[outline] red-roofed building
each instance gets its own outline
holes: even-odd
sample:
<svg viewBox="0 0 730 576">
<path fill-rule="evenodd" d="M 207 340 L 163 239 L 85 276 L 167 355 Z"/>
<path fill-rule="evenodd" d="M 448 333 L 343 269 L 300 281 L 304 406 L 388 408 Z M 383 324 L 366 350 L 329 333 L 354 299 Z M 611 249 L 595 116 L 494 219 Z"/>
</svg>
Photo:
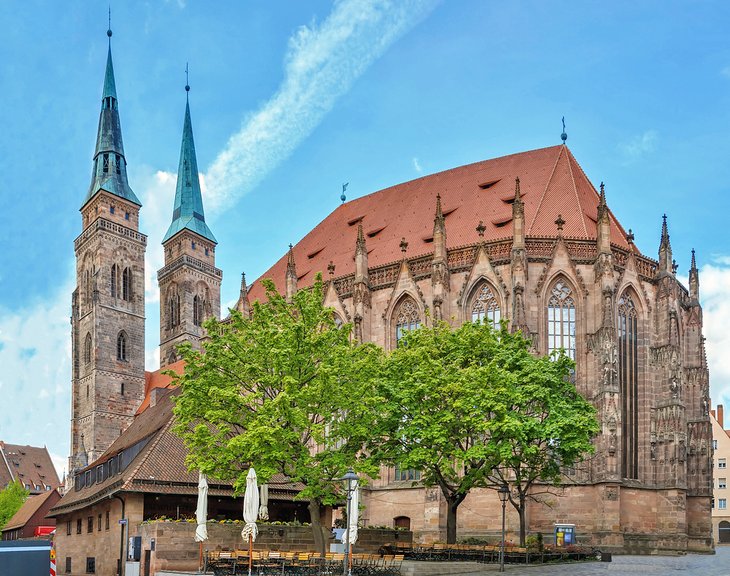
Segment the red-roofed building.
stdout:
<svg viewBox="0 0 730 576">
<path fill-rule="evenodd" d="M 46 447 L 37 447 L 25 445 L 18 445 L 10 444 L 0 441 L 0 489 L 17 480 L 32 495 L 40 494 L 54 490 L 61 485 L 55 468 Z"/>
<path fill-rule="evenodd" d="M 404 331 L 442 319 L 455 326 L 476 319 L 497 323 L 501 318 L 528 337 L 539 355 L 563 348 L 576 361 L 575 387 L 596 406 L 601 427 L 594 456 L 584 465 L 567 471 L 561 495 L 541 496 L 527 505 L 528 532 L 541 532 L 550 539 L 556 522 L 575 524 L 579 540 L 606 549 L 638 552 L 711 550 L 712 430 L 709 415 L 709 379 L 704 347 L 697 266 L 692 253 L 688 288 L 677 280 L 666 217 L 662 223 L 657 260 L 642 254 L 608 207 L 605 189 L 595 189 L 565 144 L 466 165 L 410 181 L 341 204 L 248 287 L 243 280 L 237 309 L 249 314 L 251 301 L 266 299 L 261 279 L 270 278 L 288 297 L 323 273 L 327 283 L 325 301 L 342 323 L 351 323 L 355 339 L 393 349 Z M 139 202 L 128 185 L 110 50 L 108 60 L 91 187 L 81 209 L 83 230 L 76 240 L 77 280 L 72 312 L 72 423 L 68 491 L 52 512 L 63 528 L 57 546 L 70 574 L 92 566 L 97 574 L 114 574 L 116 558 L 107 554 L 125 535 L 116 522 L 125 517 L 132 536 L 143 521 L 184 502 L 183 509 L 190 510 L 198 479 L 184 467 L 185 447 L 170 431 L 173 390 L 166 370 L 184 371 L 176 346 L 185 341 L 199 349 L 204 338 L 203 319 L 219 316 L 222 273 L 215 263 L 216 238 L 205 223 L 189 105 L 186 109 L 172 222 L 163 241 L 164 265 L 158 272 L 160 291 L 160 371 L 144 371 L 144 255 L 147 237 L 139 231 Z M 385 469 L 363 492 L 364 524 L 409 527 L 421 542 L 445 539 L 445 503 L 439 490 L 420 486 L 418 470 Z M 459 536 L 497 536 L 500 504 L 492 491 L 473 490 L 459 509 Z M 236 508 L 231 486 L 217 483 L 221 517 Z M 287 502 L 298 488 L 281 479 L 280 503 Z M 517 516 L 508 516 L 508 531 L 518 530 Z"/>
</svg>

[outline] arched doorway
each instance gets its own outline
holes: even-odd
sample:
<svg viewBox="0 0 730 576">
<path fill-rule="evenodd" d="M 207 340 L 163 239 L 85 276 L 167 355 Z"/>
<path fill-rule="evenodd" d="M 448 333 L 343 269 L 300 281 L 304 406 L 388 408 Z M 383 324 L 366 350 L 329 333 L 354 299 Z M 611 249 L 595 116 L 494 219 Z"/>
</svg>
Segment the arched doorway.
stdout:
<svg viewBox="0 0 730 576">
<path fill-rule="evenodd" d="M 730 522 L 726 521 L 721 521 L 719 524 L 719 543 L 730 543 Z"/>
<path fill-rule="evenodd" d="M 410 530 L 410 518 L 406 516 L 399 516 L 394 518 L 394 527 L 403 529 Z"/>
</svg>

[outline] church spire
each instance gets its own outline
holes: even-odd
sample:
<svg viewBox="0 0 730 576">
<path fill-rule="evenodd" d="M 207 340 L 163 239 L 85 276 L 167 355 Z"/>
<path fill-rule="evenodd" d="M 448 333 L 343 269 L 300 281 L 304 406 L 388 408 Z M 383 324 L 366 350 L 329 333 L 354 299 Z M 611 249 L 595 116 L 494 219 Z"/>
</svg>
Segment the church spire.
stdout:
<svg viewBox="0 0 730 576">
<path fill-rule="evenodd" d="M 111 40 L 112 32 L 110 28 L 107 32 L 109 39 L 109 44 L 102 97 L 102 103 L 98 128 L 91 183 L 85 200 L 84 205 L 101 189 L 141 206 L 140 202 L 128 184 L 123 144 L 111 50 Z"/>
<path fill-rule="evenodd" d="M 689 282 L 690 300 L 694 302 L 699 302 L 699 278 L 695 255 L 695 251 L 696 250 L 692 249 L 691 254 L 691 265 L 689 273 Z"/>
<path fill-rule="evenodd" d="M 661 273 L 673 273 L 673 267 L 672 252 L 668 230 L 666 214 L 663 214 L 663 219 L 660 245 L 659 250 L 659 264 L 658 271 Z"/>
<path fill-rule="evenodd" d="M 186 106 L 183 132 L 172 221 L 163 240 L 163 244 L 183 229 L 187 229 L 214 243 L 218 243 L 205 221 L 198 169 L 193 134 L 190 112 L 189 101 L 186 101 Z M 189 93 L 190 86 L 186 84 L 186 93 Z"/>
</svg>

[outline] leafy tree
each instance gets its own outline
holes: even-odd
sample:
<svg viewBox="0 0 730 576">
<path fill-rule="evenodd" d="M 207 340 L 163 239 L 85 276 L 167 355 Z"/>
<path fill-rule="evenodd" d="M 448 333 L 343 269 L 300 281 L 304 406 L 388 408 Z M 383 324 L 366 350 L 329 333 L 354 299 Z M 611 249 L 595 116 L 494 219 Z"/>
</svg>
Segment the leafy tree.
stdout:
<svg viewBox="0 0 730 576">
<path fill-rule="evenodd" d="M 239 492 L 244 491 L 247 469 L 253 464 L 262 483 L 278 472 L 305 486 L 298 497 L 309 500 L 309 510 L 316 544 L 324 552 L 326 538 L 320 519 L 321 506 L 343 501 L 339 479 L 351 465 L 366 473 L 374 473 L 373 466 L 355 461 L 359 447 L 349 439 L 365 435 L 358 417 L 373 399 L 367 388 L 370 370 L 376 367 L 382 353 L 375 345 L 357 346 L 350 340 L 350 326 L 336 327 L 332 310 L 323 307 L 323 284 L 319 275 L 312 289 L 298 291 L 290 303 L 277 292 L 272 282 L 265 282 L 268 302 L 254 304 L 249 318 L 233 310 L 230 321 L 222 322 L 212 319 L 205 324 L 209 337 L 201 354 L 188 346 L 180 348 L 186 365 L 184 374 L 177 379 L 182 388 L 174 409 L 176 420 L 175 430 L 183 439 L 189 451 L 187 464 L 216 478 L 232 481 Z"/>
<path fill-rule="evenodd" d="M 385 359 L 380 387 L 383 404 L 377 406 L 380 432 L 370 442 L 373 456 L 380 461 L 420 470 L 425 486 L 439 486 L 447 504 L 447 543 L 456 542 L 457 509 L 473 487 L 499 487 L 507 480 L 515 489 L 512 502 L 520 514 L 522 544 L 524 540 L 524 505 L 536 481 L 554 484 L 560 482 L 560 464 L 569 465 L 592 448 L 590 441 L 597 431 L 594 410 L 576 391 L 569 379 L 572 362 L 562 354 L 553 361 L 546 357 L 535 357 L 529 351 L 529 343 L 519 334 L 509 334 L 504 325 L 498 331 L 485 324 L 467 323 L 455 330 L 445 323 L 438 323 L 432 328 L 422 328 L 407 333 L 400 346 Z"/>
<path fill-rule="evenodd" d="M 373 454 L 378 460 L 421 471 L 421 480 L 427 486 L 439 486 L 447 504 L 447 543 L 456 543 L 457 509 L 473 487 L 485 485 L 492 454 L 488 446 L 489 420 L 494 400 L 491 390 L 502 387 L 506 376 L 501 369 L 505 357 L 520 349 L 521 343 L 508 333 L 493 331 L 489 325 L 466 323 L 454 331 L 447 323 L 438 323 L 432 328 L 421 328 L 407 333 L 398 348 L 393 351 L 385 361 L 380 393 L 386 402 L 379 409 L 383 434 L 371 443 Z"/>
<path fill-rule="evenodd" d="M 29 495 L 29 491 L 25 489 L 21 483 L 16 480 L 8 485 L 6 488 L 0 491 L 0 529 L 2 529 L 21 507 Z"/>
<path fill-rule="evenodd" d="M 527 500 L 536 498 L 561 483 L 562 469 L 572 467 L 594 451 L 592 440 L 599 431 L 595 408 L 576 391 L 572 376 L 574 363 L 562 352 L 551 357 L 532 355 L 528 349 L 528 344 L 519 334 L 508 338 L 517 344 L 511 354 L 505 356 L 502 368 L 506 377 L 499 380 L 499 385 L 489 389 L 491 411 L 488 429 L 488 446 L 490 464 L 487 477 L 489 483 L 495 490 L 506 483 L 510 488 L 509 501 L 518 513 L 520 521 L 520 545 L 524 546 L 526 533 L 525 509 Z"/>
</svg>

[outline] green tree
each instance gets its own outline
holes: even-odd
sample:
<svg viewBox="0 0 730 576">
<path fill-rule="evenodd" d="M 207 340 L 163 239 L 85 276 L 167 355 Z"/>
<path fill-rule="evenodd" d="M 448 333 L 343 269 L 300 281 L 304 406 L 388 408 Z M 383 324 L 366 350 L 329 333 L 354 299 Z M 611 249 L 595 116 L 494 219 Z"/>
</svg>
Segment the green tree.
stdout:
<svg viewBox="0 0 730 576">
<path fill-rule="evenodd" d="M 293 482 L 302 482 L 305 487 L 298 497 L 309 501 L 309 509 L 315 541 L 323 553 L 328 532 L 321 527 L 321 507 L 342 501 L 341 485 L 337 481 L 351 465 L 361 472 L 374 473 L 375 469 L 366 462 L 357 463 L 358 446 L 348 439 L 362 437 L 365 433 L 357 415 L 366 412 L 373 395 L 367 390 L 370 372 L 382 353 L 375 345 L 357 346 L 351 341 L 349 325 L 337 328 L 332 311 L 323 306 L 323 284 L 319 275 L 312 289 L 298 291 L 290 303 L 278 293 L 271 282 L 265 282 L 268 302 L 254 304 L 249 318 L 233 311 L 229 322 L 210 320 L 205 324 L 209 337 L 201 354 L 188 346 L 180 348 L 186 363 L 184 374 L 177 378 L 182 390 L 175 404 L 176 432 L 182 437 L 189 452 L 187 463 L 191 469 L 199 469 L 215 478 L 232 481 L 239 493 L 245 489 L 245 476 L 250 465 L 254 466 L 261 481 L 266 482 L 276 473 L 282 473 Z"/>
<path fill-rule="evenodd" d="M 21 483 L 16 480 L 10 484 L 0 492 L 0 529 L 2 529 L 21 507 L 29 495 L 29 491 L 25 489 Z"/>
<path fill-rule="evenodd" d="M 506 376 L 499 380 L 499 385 L 489 389 L 491 410 L 488 431 L 489 468 L 486 480 L 495 490 L 506 483 L 510 488 L 509 501 L 518 513 L 520 522 L 520 545 L 524 546 L 526 533 L 526 501 L 539 499 L 539 495 L 550 492 L 551 487 L 560 485 L 564 468 L 575 466 L 594 450 L 592 440 L 599 431 L 595 408 L 577 392 L 572 378 L 574 363 L 562 352 L 551 356 L 536 356 L 529 351 L 527 342 L 518 335 L 508 338 L 519 343 L 506 358 L 503 367 Z"/>
<path fill-rule="evenodd" d="M 421 471 L 421 480 L 425 486 L 439 486 L 447 504 L 447 543 L 456 543 L 457 510 L 473 487 L 486 485 L 492 453 L 488 445 L 489 423 L 494 401 L 492 390 L 504 387 L 505 374 L 502 367 L 508 357 L 521 349 L 522 341 L 504 331 L 493 331 L 489 325 L 466 323 L 454 331 L 447 323 L 438 323 L 433 327 L 409 331 L 385 361 L 380 393 L 384 399 L 383 406 L 378 406 L 381 434 L 371 440 L 371 449 L 374 457 L 381 461 Z"/>
<path fill-rule="evenodd" d="M 466 323 L 455 330 L 445 323 L 409 332 L 384 362 L 379 394 L 384 400 L 377 407 L 379 424 L 370 445 L 373 456 L 379 461 L 420 470 L 425 486 L 439 486 L 447 504 L 447 543 L 456 542 L 457 509 L 473 487 L 498 487 L 508 480 L 515 490 L 511 501 L 520 514 L 522 544 L 524 540 L 524 503 L 537 481 L 554 485 L 560 481 L 560 465 L 571 465 L 592 448 L 591 439 L 598 431 L 594 409 L 576 391 L 569 378 L 573 364 L 564 354 L 552 359 L 531 355 L 528 342 L 520 335 L 508 332 L 504 325 L 498 331 L 485 324 Z"/>
</svg>

